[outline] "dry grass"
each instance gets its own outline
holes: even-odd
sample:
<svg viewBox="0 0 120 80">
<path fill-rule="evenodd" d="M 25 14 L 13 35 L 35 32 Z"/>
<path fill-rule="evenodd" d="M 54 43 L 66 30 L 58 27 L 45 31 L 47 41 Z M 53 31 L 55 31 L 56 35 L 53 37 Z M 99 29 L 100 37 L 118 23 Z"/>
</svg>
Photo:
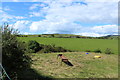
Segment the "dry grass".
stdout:
<svg viewBox="0 0 120 80">
<path fill-rule="evenodd" d="M 43 75 L 52 77 L 57 78 L 117 78 L 118 74 L 118 56 L 116 55 L 110 55 L 95 53 L 85 54 L 85 52 L 70 52 L 72 53 L 66 52 L 68 53 L 63 53 L 69 60 L 74 66 L 69 66 L 64 63 L 63 62 L 61 66 L 61 60 L 59 59 L 57 59 L 57 53 L 40 54 L 39 53 L 37 54 L 32 53 L 34 54 L 31 54 L 31 55 L 33 62 L 32 66 L 31 67 L 37 71 L 39 73 Z M 94 56 L 97 55 L 101 56 L 101 58 L 98 58 L 94 59 Z"/>
</svg>

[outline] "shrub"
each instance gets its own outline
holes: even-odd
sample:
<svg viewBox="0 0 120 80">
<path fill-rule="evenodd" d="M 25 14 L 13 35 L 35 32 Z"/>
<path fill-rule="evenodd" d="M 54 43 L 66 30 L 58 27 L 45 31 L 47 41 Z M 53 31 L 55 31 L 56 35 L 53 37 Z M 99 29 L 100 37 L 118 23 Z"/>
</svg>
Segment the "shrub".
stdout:
<svg viewBox="0 0 120 80">
<path fill-rule="evenodd" d="M 9 28 L 9 25 L 4 24 L 2 27 L 2 58 L 3 56 L 2 60 L 2 64 L 8 74 L 12 79 L 13 80 L 17 80 L 16 78 L 20 77 L 19 76 L 19 72 L 24 69 L 29 68 L 30 64 L 30 57 L 25 54 L 24 48 L 24 44 L 18 40 L 16 35 L 18 35 L 18 32 L 12 28 L 13 29 Z M 9 79 L 5 79 L 3 80 L 7 80 Z"/>
<path fill-rule="evenodd" d="M 54 52 L 66 52 L 67 50 L 61 47 L 55 47 L 54 50 Z"/>
<path fill-rule="evenodd" d="M 113 53 L 110 48 L 108 48 L 105 50 L 105 54 L 113 54 Z"/>
<path fill-rule="evenodd" d="M 71 53 L 71 50 L 68 50 L 61 47 L 56 47 L 55 44 L 49 45 L 39 44 L 38 42 L 31 40 L 28 42 L 28 49 L 27 47 L 28 51 L 26 52 L 33 53 L 38 52 L 38 51 L 42 53 L 46 53 L 57 52 L 65 52 L 70 51 Z"/>
<path fill-rule="evenodd" d="M 99 49 L 94 50 L 95 53 L 101 53 L 101 50 Z"/>
<path fill-rule="evenodd" d="M 40 50 L 40 52 L 45 53 L 58 52 L 64 52 L 71 51 L 66 49 L 65 49 L 61 47 L 57 47 L 54 45 L 43 45 L 42 43 L 41 48 L 42 46 L 42 50 Z"/>
<path fill-rule="evenodd" d="M 92 52 L 90 50 L 86 50 L 86 52 Z"/>
<path fill-rule="evenodd" d="M 44 45 L 44 53 L 47 53 L 54 52 L 54 48 L 53 48 L 49 45 Z"/>
<path fill-rule="evenodd" d="M 38 37 L 41 37 L 41 35 L 38 35 Z"/>
<path fill-rule="evenodd" d="M 41 48 L 39 43 L 38 42 L 34 40 L 30 40 L 28 43 L 28 52 L 33 53 L 34 53 L 38 52 Z"/>
</svg>

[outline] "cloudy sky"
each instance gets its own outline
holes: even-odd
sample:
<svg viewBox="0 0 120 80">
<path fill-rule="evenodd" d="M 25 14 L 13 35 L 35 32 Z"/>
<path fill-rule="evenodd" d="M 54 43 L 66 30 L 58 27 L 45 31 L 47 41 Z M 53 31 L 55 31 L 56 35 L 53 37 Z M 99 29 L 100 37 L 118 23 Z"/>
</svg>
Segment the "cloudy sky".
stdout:
<svg viewBox="0 0 120 80">
<path fill-rule="evenodd" d="M 101 0 L 96 1 L 92 0 L 91 1 L 89 0 L 55 0 L 31 0 L 31 2 L 24 1 L 20 2 L 19 0 L 11 0 L 4 0 L 0 8 L 0 12 L 1 18 L 0 16 L 0 21 L 4 22 L 8 22 L 10 25 L 12 27 L 19 30 L 21 34 L 50 34 L 54 33 L 67 34 L 74 34 L 86 36 L 97 36 L 113 35 L 117 35 L 118 33 L 118 28 L 117 24 L 118 18 L 118 2 L 114 0 L 107 2 L 109 1 Z"/>
</svg>

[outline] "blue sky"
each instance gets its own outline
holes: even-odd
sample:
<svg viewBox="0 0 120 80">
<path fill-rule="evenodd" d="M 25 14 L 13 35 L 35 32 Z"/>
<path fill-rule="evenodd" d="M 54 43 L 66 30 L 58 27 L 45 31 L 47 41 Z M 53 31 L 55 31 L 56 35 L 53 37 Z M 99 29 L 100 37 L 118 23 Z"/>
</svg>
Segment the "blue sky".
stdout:
<svg viewBox="0 0 120 80">
<path fill-rule="evenodd" d="M 58 0 L 52 0 L 36 2 L 20 2 L 17 0 L 12 0 L 18 2 L 2 2 L 2 8 L 0 8 L 0 13 L 2 13 L 2 17 L 0 18 L 2 22 L 7 22 L 11 25 L 9 26 L 19 30 L 21 34 L 50 34 L 54 33 L 67 34 L 74 34 L 86 36 L 93 36 L 95 37 L 109 35 L 117 35 L 118 33 L 117 19 L 118 15 L 117 16 L 118 11 L 118 7 L 117 2 L 94 2 L 75 0 L 62 1 Z"/>
</svg>

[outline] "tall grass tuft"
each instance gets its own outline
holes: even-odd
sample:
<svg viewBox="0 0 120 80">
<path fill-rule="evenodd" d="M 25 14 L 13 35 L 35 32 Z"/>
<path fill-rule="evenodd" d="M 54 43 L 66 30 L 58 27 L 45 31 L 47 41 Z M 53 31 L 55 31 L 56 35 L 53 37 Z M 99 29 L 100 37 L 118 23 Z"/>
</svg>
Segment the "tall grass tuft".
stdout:
<svg viewBox="0 0 120 80">
<path fill-rule="evenodd" d="M 109 48 L 108 48 L 105 50 L 105 54 L 113 54 L 112 50 Z"/>
</svg>

